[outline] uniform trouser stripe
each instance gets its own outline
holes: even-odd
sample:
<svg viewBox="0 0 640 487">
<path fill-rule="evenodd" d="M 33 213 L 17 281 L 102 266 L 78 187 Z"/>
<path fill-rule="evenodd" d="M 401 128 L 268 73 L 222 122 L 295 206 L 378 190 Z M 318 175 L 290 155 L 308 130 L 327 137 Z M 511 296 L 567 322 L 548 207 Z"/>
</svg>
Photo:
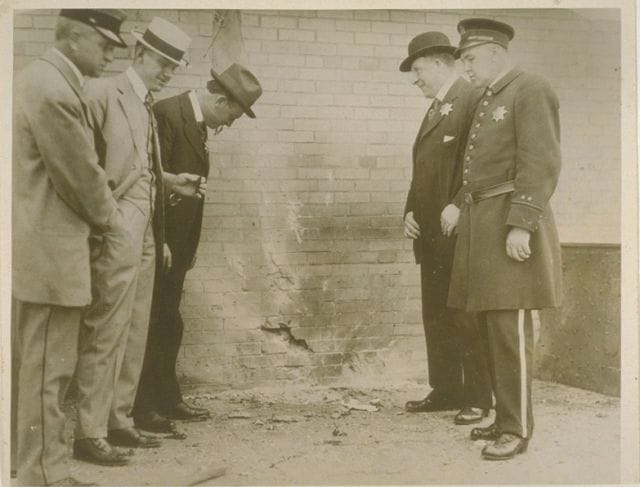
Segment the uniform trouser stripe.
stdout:
<svg viewBox="0 0 640 487">
<path fill-rule="evenodd" d="M 526 342 L 524 329 L 525 311 L 523 308 L 518 311 L 518 331 L 519 349 L 520 371 L 520 415 L 522 423 L 522 437 L 528 437 L 527 412 L 527 374 L 526 351 Z"/>
</svg>

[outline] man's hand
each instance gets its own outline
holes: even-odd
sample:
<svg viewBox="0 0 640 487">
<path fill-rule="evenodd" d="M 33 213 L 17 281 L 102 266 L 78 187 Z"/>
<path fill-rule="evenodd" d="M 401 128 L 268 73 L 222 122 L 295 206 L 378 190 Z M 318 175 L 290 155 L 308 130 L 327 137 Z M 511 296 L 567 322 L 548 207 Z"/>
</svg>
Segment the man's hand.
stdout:
<svg viewBox="0 0 640 487">
<path fill-rule="evenodd" d="M 176 174 L 167 173 L 163 173 L 164 180 L 167 185 L 169 190 L 174 192 L 182 196 L 192 198 L 202 198 L 206 195 L 207 185 L 205 178 L 195 174 L 185 173 Z"/>
<path fill-rule="evenodd" d="M 406 238 L 417 239 L 420 235 L 420 228 L 418 224 L 414 218 L 412 210 L 406 214 L 404 221 L 404 234 Z"/>
<path fill-rule="evenodd" d="M 516 227 L 512 227 L 506 239 L 506 251 L 508 256 L 520 262 L 523 262 L 530 257 L 531 253 L 529 244 L 530 238 L 530 231 Z"/>
<path fill-rule="evenodd" d="M 167 243 L 164 243 L 163 250 L 163 271 L 166 272 L 171 268 L 172 264 L 172 254 L 170 249 Z"/>
<path fill-rule="evenodd" d="M 444 209 L 441 214 L 441 228 L 443 235 L 447 236 L 447 237 L 451 236 L 455 228 L 457 227 L 460 215 L 460 210 L 457 206 L 453 204 L 448 204 Z"/>
</svg>

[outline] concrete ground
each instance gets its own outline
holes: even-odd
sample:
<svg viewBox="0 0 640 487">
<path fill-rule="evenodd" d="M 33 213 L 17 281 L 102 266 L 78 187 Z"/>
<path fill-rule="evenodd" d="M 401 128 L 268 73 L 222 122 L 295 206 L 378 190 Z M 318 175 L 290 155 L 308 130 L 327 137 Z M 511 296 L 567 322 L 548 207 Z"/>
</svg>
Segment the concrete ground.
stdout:
<svg viewBox="0 0 640 487">
<path fill-rule="evenodd" d="M 454 426 L 454 412 L 408 414 L 403 411 L 406 400 L 425 397 L 428 387 L 411 384 L 382 389 L 345 387 L 327 387 L 247 390 L 194 395 L 189 399 L 198 405 L 210 408 L 213 414 L 210 422 L 180 423 L 179 427 L 187 436 L 185 440 L 165 439 L 161 449 L 135 451 L 131 465 L 124 467 L 100 467 L 73 460 L 72 471 L 77 478 L 105 485 L 184 485 L 194 472 L 206 465 L 225 465 L 226 475 L 201 485 L 463 484 L 532 483 L 607 484 L 619 482 L 619 399 L 551 383 L 535 382 L 534 389 L 536 429 L 527 453 L 505 462 L 488 462 L 479 458 L 483 442 L 472 442 L 468 437 L 471 426 Z M 378 411 L 349 410 L 344 404 L 359 407 L 377 406 Z"/>
</svg>

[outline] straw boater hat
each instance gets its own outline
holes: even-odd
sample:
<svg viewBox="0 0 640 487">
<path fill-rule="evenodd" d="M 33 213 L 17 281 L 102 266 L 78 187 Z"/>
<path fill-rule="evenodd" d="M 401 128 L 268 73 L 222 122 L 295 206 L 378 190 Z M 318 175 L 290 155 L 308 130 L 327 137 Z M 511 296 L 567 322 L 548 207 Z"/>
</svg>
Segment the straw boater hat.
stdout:
<svg viewBox="0 0 640 487">
<path fill-rule="evenodd" d="M 81 22 L 90 26 L 118 47 L 128 47 L 120 35 L 120 26 L 127 16 L 122 10 L 112 9 L 61 9 L 59 15 L 66 18 Z"/>
<path fill-rule="evenodd" d="M 244 112 L 251 118 L 255 118 L 255 114 L 250 107 L 262 95 L 262 88 L 256 77 L 246 68 L 239 64 L 235 63 L 218 75 L 212 68 L 210 72 L 212 76 L 228 95 L 242 107 Z"/>
<path fill-rule="evenodd" d="M 154 17 L 144 33 L 134 30 L 131 33 L 135 39 L 143 45 L 178 65 L 183 66 L 189 65 L 183 57 L 191 42 L 191 38 L 175 25 L 159 17 Z"/>
</svg>

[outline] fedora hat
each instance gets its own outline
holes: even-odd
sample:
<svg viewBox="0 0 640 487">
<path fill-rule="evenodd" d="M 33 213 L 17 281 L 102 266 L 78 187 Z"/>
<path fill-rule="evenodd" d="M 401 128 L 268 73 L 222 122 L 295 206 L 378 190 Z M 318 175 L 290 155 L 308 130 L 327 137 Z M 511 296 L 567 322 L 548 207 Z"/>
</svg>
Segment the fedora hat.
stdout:
<svg viewBox="0 0 640 487">
<path fill-rule="evenodd" d="M 128 47 L 120 35 L 120 28 L 122 23 L 125 19 L 126 15 L 122 10 L 112 9 L 61 9 L 59 15 L 63 17 L 81 22 L 92 27 L 115 45 L 119 47 Z"/>
<path fill-rule="evenodd" d="M 188 65 L 188 63 L 183 57 L 191 42 L 191 38 L 175 25 L 159 17 L 156 17 L 152 19 L 144 33 L 134 30 L 131 33 L 136 40 L 146 47 L 150 49 L 176 64 L 182 66 Z"/>
<path fill-rule="evenodd" d="M 246 68 L 240 64 L 234 63 L 219 75 L 212 68 L 210 72 L 213 78 L 233 100 L 239 104 L 250 118 L 255 118 L 255 113 L 251 110 L 251 106 L 262 95 L 262 88 L 256 77 Z"/>
<path fill-rule="evenodd" d="M 450 44 L 448 37 L 444 34 L 440 32 L 425 32 L 414 37 L 410 42 L 408 46 L 408 57 L 401 62 L 399 69 L 403 72 L 407 72 L 411 70 L 411 65 L 416 58 L 430 54 L 441 53 L 446 53 L 453 54 L 456 48 Z"/>
</svg>

